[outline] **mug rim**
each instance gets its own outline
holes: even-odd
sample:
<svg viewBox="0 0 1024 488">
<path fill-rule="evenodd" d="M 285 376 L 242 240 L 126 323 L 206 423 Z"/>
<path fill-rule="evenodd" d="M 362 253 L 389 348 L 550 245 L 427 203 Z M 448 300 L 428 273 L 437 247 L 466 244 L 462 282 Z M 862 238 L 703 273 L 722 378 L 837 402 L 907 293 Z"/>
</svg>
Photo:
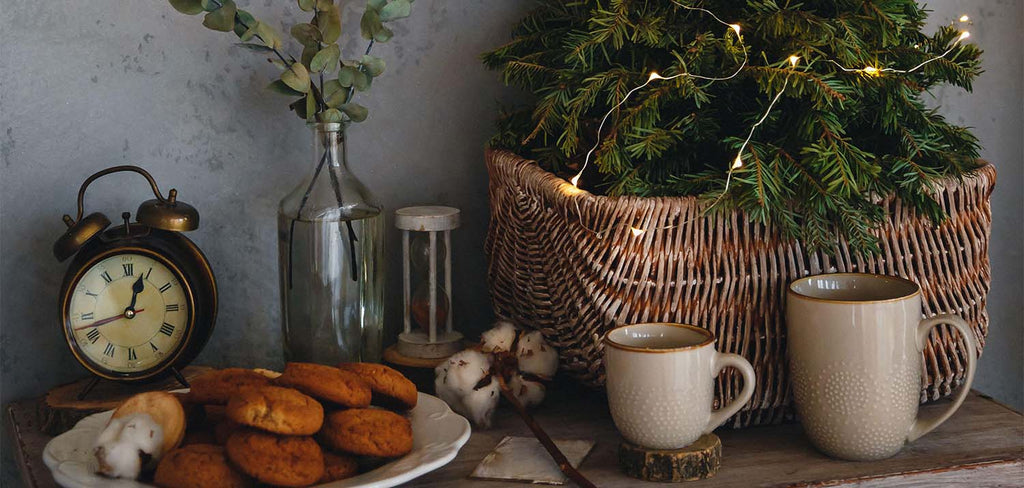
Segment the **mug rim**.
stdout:
<svg viewBox="0 0 1024 488">
<path fill-rule="evenodd" d="M 712 344 L 715 339 L 715 335 L 706 329 L 694 325 L 669 322 L 642 322 L 634 324 L 626 324 L 615 327 L 607 331 L 602 338 L 602 343 L 606 344 L 617 349 L 635 352 L 648 353 L 666 353 L 697 349 Z M 690 329 L 703 335 L 705 339 L 697 344 L 668 348 L 661 348 L 657 349 L 632 346 L 616 342 L 611 338 L 611 334 L 615 331 L 629 327 L 642 326 L 646 325 L 659 325 Z"/>
<path fill-rule="evenodd" d="M 841 304 L 863 304 L 896 302 L 910 299 L 921 294 L 921 286 L 916 282 L 912 280 L 898 276 L 880 274 L 874 273 L 846 272 L 848 273 L 838 272 L 836 273 L 825 273 L 805 276 L 792 281 L 787 288 L 787 294 L 802 299 L 826 303 Z M 798 283 L 805 282 L 815 278 L 832 277 L 835 276 L 860 276 L 872 278 L 882 278 L 901 282 L 913 286 L 914 290 L 912 293 L 890 298 L 871 300 L 845 300 L 824 298 L 808 295 L 798 291 L 794 288 Z"/>
</svg>

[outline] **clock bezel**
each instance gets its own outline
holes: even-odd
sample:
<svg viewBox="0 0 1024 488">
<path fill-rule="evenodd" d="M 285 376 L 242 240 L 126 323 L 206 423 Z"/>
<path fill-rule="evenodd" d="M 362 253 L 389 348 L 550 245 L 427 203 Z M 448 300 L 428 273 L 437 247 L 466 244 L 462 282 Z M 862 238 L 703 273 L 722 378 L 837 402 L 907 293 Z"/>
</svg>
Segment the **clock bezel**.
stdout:
<svg viewBox="0 0 1024 488">
<path fill-rule="evenodd" d="M 74 270 L 74 274 L 69 277 L 61 293 L 61 320 L 66 341 L 77 361 L 92 373 L 106 379 L 118 381 L 140 381 L 152 378 L 162 374 L 177 363 L 189 348 L 196 326 L 196 297 L 192 289 L 192 285 L 179 265 L 167 256 L 155 250 L 134 245 L 118 246 L 103 250 L 91 256 Z M 172 353 L 152 367 L 142 370 L 130 372 L 116 371 L 106 368 L 85 354 L 78 342 L 71 324 L 70 312 L 71 298 L 81 280 L 88 271 L 101 261 L 111 257 L 127 254 L 144 255 L 167 267 L 178 281 L 185 292 L 188 302 L 188 320 L 186 332 Z"/>
</svg>

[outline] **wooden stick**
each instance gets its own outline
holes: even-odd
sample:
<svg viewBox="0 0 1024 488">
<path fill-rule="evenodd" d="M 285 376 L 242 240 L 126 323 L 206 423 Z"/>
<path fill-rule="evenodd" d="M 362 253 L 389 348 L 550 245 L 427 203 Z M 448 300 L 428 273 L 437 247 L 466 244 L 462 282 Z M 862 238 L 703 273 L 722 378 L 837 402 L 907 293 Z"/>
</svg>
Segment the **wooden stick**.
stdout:
<svg viewBox="0 0 1024 488">
<path fill-rule="evenodd" d="M 596 486 L 571 465 L 568 460 L 547 434 L 527 411 L 514 395 L 501 374 L 496 375 L 498 380 L 502 396 L 512 404 L 520 416 L 557 464 L 560 470 L 582 488 L 596 488 Z"/>
</svg>

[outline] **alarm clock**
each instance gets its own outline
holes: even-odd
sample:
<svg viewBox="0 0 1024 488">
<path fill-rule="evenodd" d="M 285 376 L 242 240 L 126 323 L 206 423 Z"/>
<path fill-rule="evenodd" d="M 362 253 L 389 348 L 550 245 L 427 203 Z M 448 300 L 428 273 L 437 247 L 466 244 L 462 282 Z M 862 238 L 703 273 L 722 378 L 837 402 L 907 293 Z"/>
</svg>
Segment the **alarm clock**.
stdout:
<svg viewBox="0 0 1024 488">
<path fill-rule="evenodd" d="M 84 181 L 79 191 L 77 217 L 63 216 L 68 229 L 53 245 L 53 254 L 61 263 L 73 256 L 64 278 L 59 297 L 59 320 L 70 351 L 78 362 L 99 379 L 130 383 L 153 380 L 171 374 L 187 386 L 180 370 L 196 357 L 213 332 L 217 310 L 217 289 L 214 274 L 207 259 L 200 249 L 181 233 L 198 228 L 199 216 L 195 208 L 177 199 L 177 191 L 173 188 L 164 198 L 152 176 L 140 167 L 127 165 L 113 167 L 97 172 Z M 84 216 L 84 197 L 87 187 L 99 177 L 118 172 L 135 172 L 146 178 L 156 198 L 140 203 L 133 223 L 129 212 L 122 213 L 122 225 L 111 228 L 111 221 L 101 212 Z M 84 397 L 95 381 L 78 396 Z"/>
</svg>

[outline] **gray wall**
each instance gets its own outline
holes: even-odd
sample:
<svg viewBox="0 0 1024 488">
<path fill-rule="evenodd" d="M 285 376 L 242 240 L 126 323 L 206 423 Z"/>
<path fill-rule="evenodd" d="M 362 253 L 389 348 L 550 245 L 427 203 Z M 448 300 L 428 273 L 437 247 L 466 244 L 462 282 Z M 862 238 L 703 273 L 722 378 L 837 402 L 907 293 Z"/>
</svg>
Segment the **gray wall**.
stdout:
<svg viewBox="0 0 1024 488">
<path fill-rule="evenodd" d="M 992 197 L 993 233 L 990 251 L 992 270 L 992 285 L 989 297 L 990 328 L 974 387 L 1021 410 L 1024 403 L 1024 362 L 1022 352 L 1022 338 L 1024 334 L 1024 232 L 1024 196 L 1022 192 L 1024 157 L 1024 77 L 1024 4 L 1019 0 L 942 0 L 927 3 L 933 8 L 932 24 L 942 24 L 967 13 L 974 23 L 970 25 L 971 39 L 985 50 L 983 61 L 984 74 L 976 81 L 973 94 L 947 87 L 936 91 L 934 103 L 942 105 L 941 112 L 954 122 L 971 127 L 983 146 L 982 157 L 994 164 L 998 172 L 996 189 Z"/>
<path fill-rule="evenodd" d="M 40 2 L 25 0 L 0 1 L 0 193 L 0 403 L 41 394 L 50 387 L 85 374 L 69 356 L 52 309 L 65 266 L 52 259 L 49 246 L 64 229 L 59 217 L 74 210 L 76 188 L 88 174 L 112 164 L 137 163 L 149 169 L 165 189 L 173 186 L 203 214 L 202 228 L 190 235 L 207 253 L 219 276 L 222 306 L 218 330 L 198 363 L 226 365 L 276 364 L 279 359 L 275 205 L 309 167 L 309 137 L 302 123 L 285 111 L 285 100 L 262 90 L 277 70 L 252 53 L 230 48 L 232 36 L 211 32 L 159 1 Z M 487 220 L 486 177 L 481 148 L 491 131 L 496 100 L 515 96 L 480 66 L 476 54 L 507 39 L 509 26 L 530 4 L 513 0 L 419 0 L 411 18 L 397 24 L 395 39 L 374 52 L 388 60 L 388 70 L 361 101 L 371 109 L 371 119 L 350 130 L 350 165 L 390 209 L 412 204 L 443 203 L 462 208 L 466 225 L 456 233 L 456 313 L 466 330 L 480 330 L 491 318 L 484 280 L 483 238 Z M 1022 264 L 1022 79 L 1022 7 L 1018 0 L 935 1 L 934 22 L 946 22 L 965 12 L 975 19 L 971 38 L 986 50 L 985 69 L 973 95 L 945 89 L 934 94 L 952 119 L 975 128 L 985 147 L 984 156 L 998 166 L 1000 183 L 994 196 L 993 286 L 989 304 L 992 325 L 977 387 L 1021 408 Z M 86 206 L 114 217 L 148 197 L 136 176 L 111 177 L 92 186 Z M 263 18 L 291 24 L 298 12 L 291 1 L 238 2 Z M 360 1 L 345 2 L 347 54 L 362 49 L 355 31 Z M 392 306 L 400 301 L 394 278 L 388 288 Z M 2 484 L 13 483 L 8 453 Z"/>
</svg>

